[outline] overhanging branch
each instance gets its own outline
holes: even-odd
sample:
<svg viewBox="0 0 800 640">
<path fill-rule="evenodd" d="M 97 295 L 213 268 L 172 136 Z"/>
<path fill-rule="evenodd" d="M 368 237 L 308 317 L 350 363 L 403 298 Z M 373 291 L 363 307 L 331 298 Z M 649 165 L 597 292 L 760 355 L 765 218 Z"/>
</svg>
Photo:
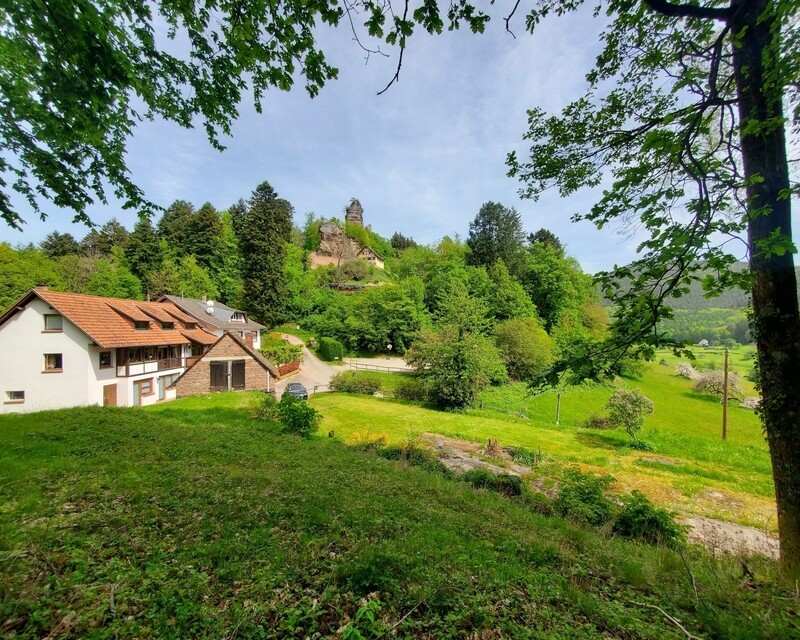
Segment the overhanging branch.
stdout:
<svg viewBox="0 0 800 640">
<path fill-rule="evenodd" d="M 708 7 L 686 4 L 675 4 L 665 0 L 644 0 L 644 3 L 652 10 L 663 15 L 671 17 L 690 17 L 704 19 L 718 20 L 727 22 L 731 17 L 732 13 L 730 8 Z"/>
</svg>

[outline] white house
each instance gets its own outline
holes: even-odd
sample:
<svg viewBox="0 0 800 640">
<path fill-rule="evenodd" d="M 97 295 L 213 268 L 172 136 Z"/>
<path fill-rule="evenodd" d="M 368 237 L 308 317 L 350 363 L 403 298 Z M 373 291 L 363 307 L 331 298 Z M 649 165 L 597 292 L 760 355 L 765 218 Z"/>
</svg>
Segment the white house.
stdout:
<svg viewBox="0 0 800 640">
<path fill-rule="evenodd" d="M 0 413 L 26 412 L 86 405 L 123 406 L 146 405 L 175 398 L 175 388 L 169 388 L 182 372 L 217 340 L 216 336 L 199 327 L 197 321 L 170 302 L 145 302 L 49 291 L 46 287 L 37 287 L 26 294 L 0 317 Z"/>
</svg>

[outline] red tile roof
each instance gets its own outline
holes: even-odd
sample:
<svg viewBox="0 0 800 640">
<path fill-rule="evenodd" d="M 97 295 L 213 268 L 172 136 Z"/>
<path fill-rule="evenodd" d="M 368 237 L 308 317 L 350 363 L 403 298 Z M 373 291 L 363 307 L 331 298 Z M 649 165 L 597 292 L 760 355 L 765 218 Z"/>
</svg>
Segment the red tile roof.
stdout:
<svg viewBox="0 0 800 640">
<path fill-rule="evenodd" d="M 201 329 L 189 329 L 176 323 L 174 329 L 162 329 L 161 321 L 154 321 L 153 318 L 164 319 L 165 323 L 186 317 L 188 322 L 197 322 L 180 311 L 174 304 L 167 302 L 145 302 L 35 289 L 28 294 L 38 296 L 90 337 L 99 346 L 105 348 L 128 346 L 144 346 L 186 344 L 192 342 L 211 345 L 218 337 Z M 149 329 L 135 329 L 133 320 L 140 322 L 148 322 Z"/>
</svg>

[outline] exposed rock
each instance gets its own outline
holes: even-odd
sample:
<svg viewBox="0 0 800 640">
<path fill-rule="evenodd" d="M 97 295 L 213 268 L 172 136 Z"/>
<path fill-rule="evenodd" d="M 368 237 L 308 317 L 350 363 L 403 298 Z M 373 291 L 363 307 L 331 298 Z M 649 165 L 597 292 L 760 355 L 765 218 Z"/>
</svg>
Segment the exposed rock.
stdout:
<svg viewBox="0 0 800 640">
<path fill-rule="evenodd" d="M 345 218 L 346 222 L 354 225 L 363 226 L 363 209 L 358 199 L 353 198 L 350 204 L 346 209 L 346 216 Z"/>
</svg>

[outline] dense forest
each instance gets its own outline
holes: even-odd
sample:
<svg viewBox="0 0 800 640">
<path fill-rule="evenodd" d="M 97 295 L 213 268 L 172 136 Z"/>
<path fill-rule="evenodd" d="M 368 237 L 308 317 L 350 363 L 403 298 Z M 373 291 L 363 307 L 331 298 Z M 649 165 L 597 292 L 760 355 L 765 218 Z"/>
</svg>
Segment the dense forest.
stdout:
<svg viewBox="0 0 800 640">
<path fill-rule="evenodd" d="M 5 308 L 35 284 L 46 283 L 57 290 L 136 299 L 155 299 L 166 293 L 198 298 L 205 296 L 245 310 L 270 327 L 290 320 L 317 336 L 337 339 L 346 351 L 407 354 L 411 362 L 431 362 L 458 343 L 469 345 L 462 357 L 475 357 L 474 367 L 486 373 L 487 379 L 528 378 L 584 341 L 603 339 L 609 317 L 589 275 L 566 252 L 560 240 L 545 228 L 532 233 L 523 229 L 518 211 L 498 203 L 486 202 L 471 221 L 466 239 L 445 237 L 433 246 L 423 246 L 399 232 L 387 239 L 373 232 L 370 227 L 307 214 L 302 228 L 292 224 L 293 207 L 265 182 L 258 186 L 247 201 L 241 200 L 221 212 L 208 202 L 197 208 L 187 201 L 175 201 L 156 222 L 142 217 L 130 231 L 114 219 L 78 240 L 68 233 L 51 232 L 39 246 L 0 246 L 0 307 Z M 661 323 L 661 331 L 678 340 L 695 343 L 703 339 L 720 344 L 748 343 L 746 299 L 736 294 L 708 301 L 698 286 L 676 302 L 674 317 Z M 360 259 L 343 259 L 311 269 L 310 255 L 320 248 L 320 226 L 330 221 L 358 246 L 372 248 L 385 262 L 385 270 Z"/>
</svg>

